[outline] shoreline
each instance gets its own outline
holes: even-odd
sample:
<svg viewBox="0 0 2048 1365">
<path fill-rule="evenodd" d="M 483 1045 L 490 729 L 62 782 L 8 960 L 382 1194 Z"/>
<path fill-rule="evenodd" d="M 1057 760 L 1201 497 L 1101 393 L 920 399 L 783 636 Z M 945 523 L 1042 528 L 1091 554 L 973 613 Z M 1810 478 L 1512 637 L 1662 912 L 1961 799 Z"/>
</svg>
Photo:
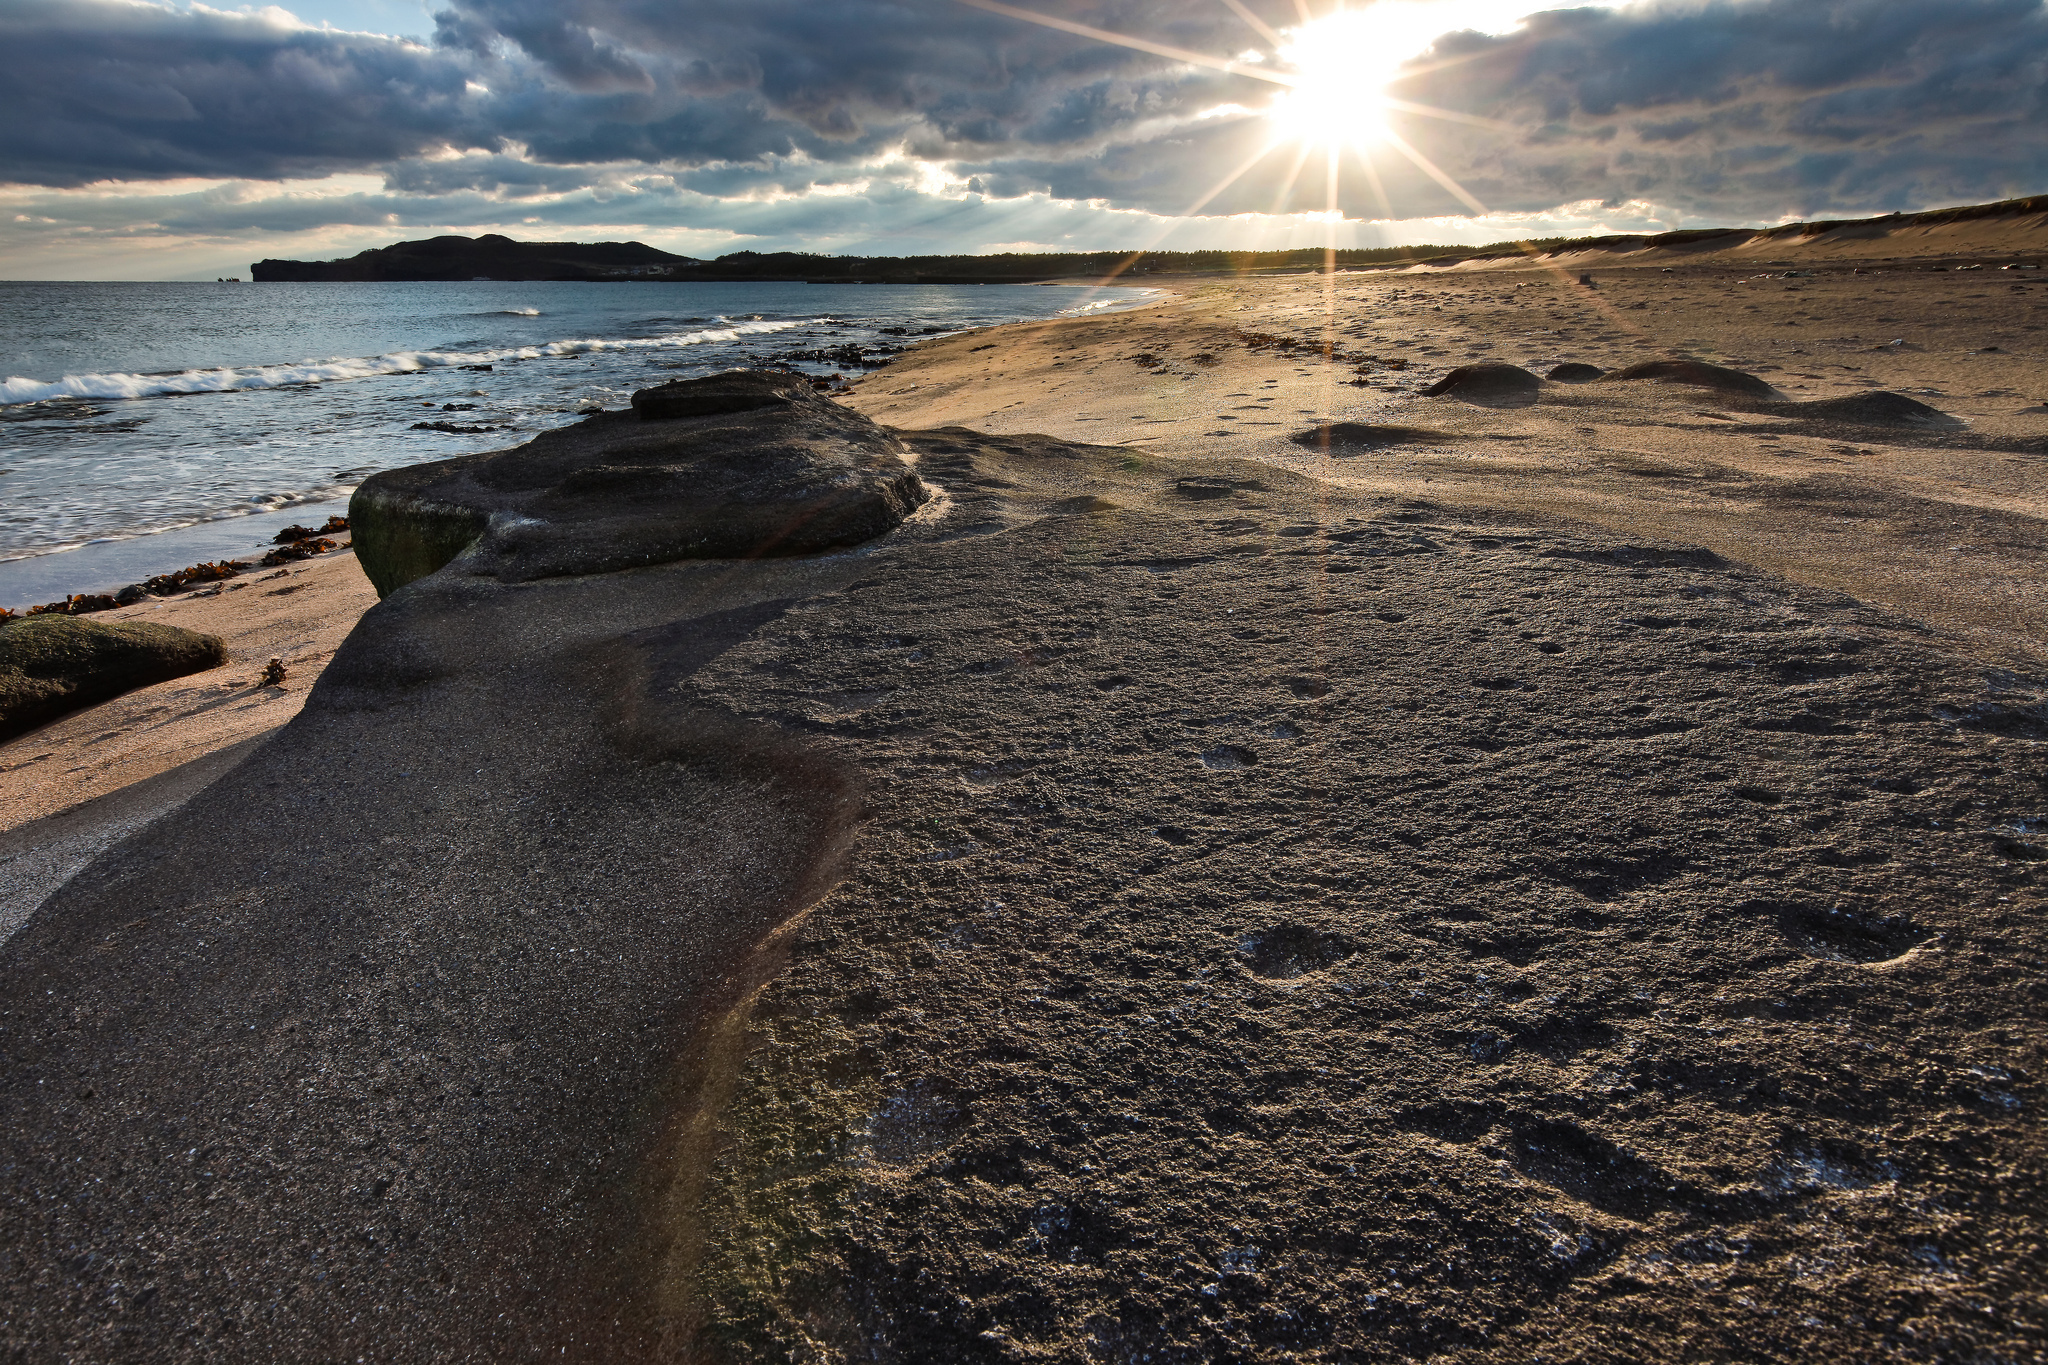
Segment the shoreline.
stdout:
<svg viewBox="0 0 2048 1365">
<path fill-rule="evenodd" d="M 274 547 L 273 535 L 291 525 L 346 514 L 347 496 L 295 503 L 283 509 L 201 520 L 155 532 L 107 537 L 64 549 L 0 560 L 0 607 L 17 611 L 76 595 L 106 593 L 194 563 L 226 559 L 254 559 Z M 90 567 L 67 573 L 81 563 Z"/>
<path fill-rule="evenodd" d="M 1159 290 L 1118 288 L 1101 301 L 956 288 L 886 289 L 849 320 L 827 315 L 849 300 L 816 290 L 699 285 L 646 307 L 591 299 L 588 290 L 506 292 L 444 299 L 459 317 L 485 318 L 476 336 L 450 340 L 432 309 L 445 290 L 410 305 L 416 350 L 344 322 L 338 335 L 315 330 L 328 358 L 279 362 L 301 345 L 296 336 L 271 336 L 261 344 L 187 354 L 188 368 L 155 368 L 134 355 L 86 354 L 75 346 L 30 365 L 44 380 L 14 378 L 0 383 L 19 454 L 7 483 L 26 509 L 43 496 L 76 506 L 62 517 L 24 517 L 0 567 L 0 606 L 18 610 L 73 594 L 102 592 L 192 562 L 236 555 L 289 522 L 346 500 L 353 483 L 388 459 L 416 462 L 461 455 L 487 431 L 489 444 L 517 443 L 594 407 L 612 406 L 671 367 L 785 364 L 823 379 L 896 356 L 926 331 L 961 329 L 993 317 L 1037 314 L 1082 304 L 1103 312 L 1157 297 Z M 183 438 L 216 440 L 228 454 L 223 474 L 190 499 L 155 472 L 133 470 L 129 446 L 168 421 Z M 83 472 L 66 476 L 70 423 L 101 421 L 112 431 L 138 430 L 88 454 Z M 253 442 L 261 473 L 241 470 L 238 446 Z M 285 439 L 307 422 L 324 434 L 305 441 Z M 102 427 L 76 427 L 89 442 Z M 156 465 L 143 445 L 141 466 Z"/>
<path fill-rule="evenodd" d="M 1348 489 L 1692 544 L 1815 587 L 1844 591 L 1919 619 L 1957 650 L 2018 668 L 2048 663 L 2048 552 L 2032 528 L 2048 524 L 2048 490 L 2035 478 L 2048 437 L 2048 286 L 2015 287 L 2004 317 L 1983 308 L 1966 324 L 1942 323 L 1939 310 L 1960 289 L 1957 275 L 1910 272 L 1757 281 L 1751 268 L 1711 265 L 1602 270 L 1592 290 L 1544 268 L 1411 277 L 1387 273 L 1145 281 L 1155 297 L 1098 314 L 1003 325 L 922 343 L 851 382 L 841 401 L 884 424 L 914 430 L 959 425 L 996 435 L 1028 432 L 1127 449 L 1148 461 L 1220 456 L 1254 459 Z M 1483 360 L 1624 362 L 1673 351 L 1674 331 L 1730 365 L 1743 360 L 1802 400 L 1852 395 L 1876 384 L 1924 394 L 1970 424 L 1956 433 L 1832 428 L 1808 435 L 1747 412 L 1715 409 L 1710 394 L 1669 385 L 1555 387 L 1533 408 L 1491 409 L 1418 393 L 1457 364 Z M 311 561 L 319 591 L 301 600 L 333 615 L 306 629 L 336 643 L 375 597 L 342 587 L 352 561 Z M 1294 438 L 1331 422 L 1428 430 L 1430 439 L 1364 451 L 1304 449 Z M 1831 334 L 1859 326 L 1863 335 L 1791 347 L 1773 344 L 1782 313 L 1821 305 Z M 1712 330 L 1703 311 L 1668 307 L 1673 293 L 1699 303 L 1721 294 L 1761 317 Z M 225 604 L 204 615 L 245 656 L 269 647 L 267 625 L 243 630 Z M 221 537 L 313 515 L 298 507 L 234 520 Z M 1888 308 L 1927 319 L 1909 329 L 1865 315 L 1878 287 Z M 1963 327 L 2006 342 L 1996 351 L 1945 342 Z M 87 715 L 116 719 L 127 698 L 57 723 L 83 729 Z M 119 543 L 128 555 L 199 527 Z M 1574 310 L 1533 335 L 1527 313 Z M 1902 349 L 1866 338 L 1902 329 L 1917 339 Z M 53 728 L 0 747 L 0 765 Z M 168 758 L 134 768 L 141 776 L 177 765 Z M 1453 322 L 1436 317 L 1445 306 L 1470 310 Z M 1360 353 L 1403 364 L 1354 364 Z"/>
<path fill-rule="evenodd" d="M 0 834 L 22 829 L 278 728 L 296 714 L 313 682 L 361 616 L 377 599 L 347 546 L 272 570 L 251 570 L 225 582 L 91 614 L 98 621 L 146 620 L 220 636 L 228 648 L 225 666 L 146 687 L 66 715 L 0 746 L 0 776 L 9 797 L 0 811 Z M 259 679 L 270 658 L 283 659 L 288 675 L 280 686 L 264 686 Z"/>
</svg>

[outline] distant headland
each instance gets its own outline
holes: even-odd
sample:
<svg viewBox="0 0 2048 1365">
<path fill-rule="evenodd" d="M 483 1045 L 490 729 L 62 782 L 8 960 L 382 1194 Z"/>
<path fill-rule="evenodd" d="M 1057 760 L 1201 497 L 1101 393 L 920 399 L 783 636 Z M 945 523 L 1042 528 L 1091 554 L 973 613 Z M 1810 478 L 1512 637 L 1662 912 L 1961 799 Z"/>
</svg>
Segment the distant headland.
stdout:
<svg viewBox="0 0 2048 1365">
<path fill-rule="evenodd" d="M 496 233 L 473 238 L 449 235 L 369 249 L 349 258 L 326 261 L 265 260 L 251 263 L 251 278 L 257 282 L 355 282 L 495 280 L 579 280 L 640 278 L 699 263 L 637 242 L 615 243 L 520 242 Z"/>
<path fill-rule="evenodd" d="M 651 281 L 773 281 L 823 283 L 1031 283 L 1065 278 L 1229 272 L 1235 274 L 1426 265 L 1443 267 L 1510 257 L 1625 254 L 1649 250 L 1703 252 L 1748 248 L 1822 247 L 1960 227 L 1983 220 L 2031 218 L 2034 238 L 2048 209 L 2048 195 L 1866 219 L 1799 222 L 1765 229 L 1704 228 L 1650 235 L 1625 234 L 1498 243 L 1486 246 L 1416 245 L 1364 249 L 1263 251 L 1124 251 L 875 257 L 743 251 L 707 260 L 673 254 L 638 242 L 521 242 L 495 233 L 473 238 L 451 235 L 398 243 L 330 261 L 263 260 L 251 264 L 255 282 L 372 282 L 498 280 Z M 1910 254 L 1921 254 L 1932 244 L 1915 242 Z"/>
</svg>

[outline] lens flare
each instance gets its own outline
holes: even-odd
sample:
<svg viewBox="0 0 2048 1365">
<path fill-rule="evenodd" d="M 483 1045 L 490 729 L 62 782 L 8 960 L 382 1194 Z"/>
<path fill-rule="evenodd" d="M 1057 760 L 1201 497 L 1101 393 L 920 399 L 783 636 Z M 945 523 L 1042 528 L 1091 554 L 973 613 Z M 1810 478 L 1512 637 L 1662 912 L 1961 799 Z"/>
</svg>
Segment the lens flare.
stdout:
<svg viewBox="0 0 2048 1365">
<path fill-rule="evenodd" d="M 1292 87 L 1267 108 L 1268 116 L 1285 135 L 1315 144 L 1357 145 L 1385 139 L 1387 111 L 1405 106 L 1387 93 L 1405 65 L 1428 50 L 1446 33 L 1470 30 L 1495 34 L 1511 30 L 1528 4 L 1498 0 L 1378 0 L 1365 8 L 1342 10 L 1291 29 L 1276 54 L 1291 74 Z"/>
</svg>

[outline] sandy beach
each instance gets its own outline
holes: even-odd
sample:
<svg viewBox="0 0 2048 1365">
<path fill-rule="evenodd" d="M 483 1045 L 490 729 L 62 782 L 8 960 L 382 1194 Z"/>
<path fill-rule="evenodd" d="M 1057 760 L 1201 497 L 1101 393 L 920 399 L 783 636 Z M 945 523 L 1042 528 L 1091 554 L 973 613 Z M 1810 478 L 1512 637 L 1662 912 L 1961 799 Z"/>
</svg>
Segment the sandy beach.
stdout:
<svg viewBox="0 0 2048 1365">
<path fill-rule="evenodd" d="M 531 578 L 457 563 L 375 603 L 350 553 L 131 611 L 222 635 L 233 662 L 72 716 L 3 746 L 10 974 L 10 1341 L 33 1354 L 199 1361 L 358 1348 L 423 1359 L 928 1360 L 2027 1360 L 2041 1351 L 2042 791 L 2048 780 L 2048 278 L 2033 221 L 1980 237 L 1401 271 L 1176 280 L 1146 309 L 937 340 L 858 380 L 844 404 L 895 431 L 931 498 L 888 534 L 844 552 Z M 1595 380 L 1424 390 L 1475 364 L 1598 367 Z M 1611 375 L 1675 356 L 1755 377 L 1750 391 Z"/>
<path fill-rule="evenodd" d="M 1417 496 L 1694 544 L 1800 582 L 1848 593 L 1926 622 L 1965 650 L 2026 668 L 2048 658 L 2048 545 L 2039 533 L 2048 499 L 2039 471 L 2048 440 L 2048 272 L 1997 269 L 2044 231 L 2002 231 L 1837 247 L 1823 259 L 1767 253 L 1660 254 L 1619 266 L 1593 256 L 1524 265 L 1228 279 L 1146 278 L 1169 295 L 1149 308 L 1103 317 L 1012 327 L 924 344 L 886 369 L 855 379 L 847 403 L 881 423 L 915 431 L 952 425 L 1126 447 L 1163 458 L 1252 458 L 1364 493 Z M 291 685 L 225 702 L 212 675 L 151 688 L 6 746 L 0 769 L 16 778 L 0 826 L 6 831 L 280 724 L 373 595 L 344 556 L 294 569 L 289 587 L 247 595 L 249 576 L 219 598 L 189 596 L 124 610 L 228 638 L 238 667 L 283 653 L 295 664 Z M 1797 402 L 1851 396 L 1874 388 L 1909 394 L 1968 423 L 1962 431 L 1839 430 L 1726 407 L 1680 385 L 1574 386 L 1529 409 L 1491 410 L 1418 392 L 1455 365 L 1499 360 L 1542 372 L 1573 361 L 1607 369 L 1678 353 L 1760 375 Z M 1370 448 L 1299 444 L 1301 432 L 1334 421 L 1418 429 Z M 1938 250 L 1897 260 L 1900 247 Z"/>
<path fill-rule="evenodd" d="M 1142 312 L 1010 332 L 998 346 L 974 336 L 934 343 L 857 384 L 852 404 L 882 422 L 916 430 L 953 424 L 1133 447 L 1163 459 L 1209 454 L 1256 459 L 1362 492 L 1480 505 L 1701 545 L 1797 581 L 1847 592 L 1925 620 L 1993 657 L 2038 664 L 2048 615 L 2040 525 L 2048 504 L 2039 470 L 2048 435 L 2048 272 L 1928 270 L 1949 257 L 1904 264 L 1857 260 L 1692 261 L 1675 254 L 1616 269 L 1580 259 L 1533 267 L 1172 283 L 1174 299 Z M 1572 386 L 1527 409 L 1490 410 L 1417 392 L 1457 364 L 1506 361 L 1541 373 L 1573 361 L 1610 370 L 1676 353 L 1757 374 L 1800 403 L 1883 389 L 1913 396 L 1968 423 L 1967 431 L 1931 434 L 1786 422 L 1782 413 L 1734 411 L 1696 390 L 1655 384 Z M 1291 438 L 1323 421 L 1424 428 L 1371 449 L 1306 449 Z M 1251 343 L 1257 334 L 1283 338 L 1293 349 Z"/>
</svg>

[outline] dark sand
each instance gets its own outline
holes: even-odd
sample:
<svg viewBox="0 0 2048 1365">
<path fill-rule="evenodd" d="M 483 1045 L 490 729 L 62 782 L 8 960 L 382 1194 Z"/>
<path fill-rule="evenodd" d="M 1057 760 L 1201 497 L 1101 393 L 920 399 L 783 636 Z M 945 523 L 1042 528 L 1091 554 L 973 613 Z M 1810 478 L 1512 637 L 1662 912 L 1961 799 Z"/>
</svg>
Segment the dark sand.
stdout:
<svg viewBox="0 0 2048 1365">
<path fill-rule="evenodd" d="M 2041 684 L 2041 420 L 1952 376 L 2025 395 L 2044 373 L 2029 289 L 1905 353 L 1839 353 L 1969 426 L 1883 428 L 1649 380 L 1548 385 L 1522 409 L 1413 396 L 1460 362 L 1634 364 L 1690 324 L 1699 358 L 1760 373 L 1793 403 L 1857 393 L 1832 370 L 1763 368 L 1751 333 L 1652 299 L 1756 287 L 1648 272 L 1545 303 L 1641 327 L 1528 345 L 1509 325 L 1511 274 L 1358 278 L 1337 361 L 1241 336 L 1321 337 L 1335 314 L 1323 281 L 1216 282 L 1146 313 L 1018 331 L 995 353 L 942 342 L 865 381 L 855 404 L 895 425 L 1050 429 L 1065 442 L 930 431 L 911 440 L 936 499 L 896 532 L 850 553 L 503 584 L 444 570 L 368 614 L 294 722 L 208 791 L 73 878 L 0 953 L 1 1339 L 24 1360 L 286 1359 L 2016 1361 L 2042 1357 L 2042 866 L 2048 841 L 2048 689 Z M 1861 276 L 1770 283 L 1777 312 L 1860 308 Z M 1399 440 L 1294 441 L 1329 422 L 1411 429 Z M 1934 317 L 1949 275 L 1891 282 Z M 1352 350 L 1412 361 L 1354 389 Z"/>
<path fill-rule="evenodd" d="M 692 679 L 709 702 L 833 740 L 866 770 L 878 812 L 847 885 L 815 911 L 748 1019 L 755 1045 L 726 1104 L 703 1216 L 711 1333 L 729 1359 L 1652 1360 L 2024 1359 L 2039 1346 L 2040 1190 L 2040 827 L 2048 690 L 1945 655 L 1901 619 L 1684 550 L 1567 535 L 1429 506 L 1353 497 L 1247 467 L 1219 472 L 1250 487 L 1192 503 L 1150 468 L 1093 483 L 1105 506 L 949 548 L 830 605 L 830 633 L 779 621 Z"/>
</svg>

